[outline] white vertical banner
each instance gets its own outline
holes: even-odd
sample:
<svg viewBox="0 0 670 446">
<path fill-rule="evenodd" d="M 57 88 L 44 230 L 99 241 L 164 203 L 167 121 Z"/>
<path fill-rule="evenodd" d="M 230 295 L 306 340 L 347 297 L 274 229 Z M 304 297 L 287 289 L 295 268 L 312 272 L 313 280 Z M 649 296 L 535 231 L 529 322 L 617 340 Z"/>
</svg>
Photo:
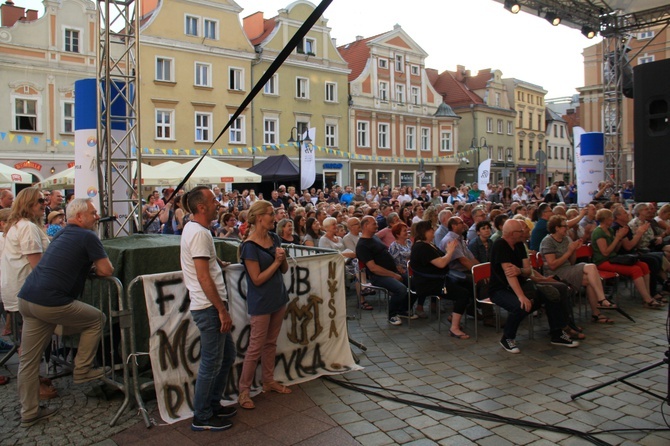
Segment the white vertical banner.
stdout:
<svg viewBox="0 0 670 446">
<path fill-rule="evenodd" d="M 491 160 L 490 158 L 483 161 L 478 167 L 478 184 L 479 190 L 486 191 L 490 181 L 491 165 Z"/>
<path fill-rule="evenodd" d="M 605 176 L 604 169 L 604 134 L 597 132 L 585 132 L 580 135 L 579 144 L 579 149 L 575 152 L 580 154 L 578 158 L 576 155 L 576 169 L 578 204 L 580 207 L 585 206 L 593 200 L 593 196 L 598 190 L 599 182 L 603 180 Z"/>
<path fill-rule="evenodd" d="M 300 169 L 301 167 L 301 190 L 307 189 L 314 184 L 316 176 L 315 149 L 315 138 L 316 128 L 310 128 L 302 137 L 304 140 L 308 134 L 313 144 L 302 144 L 300 148 L 301 164 Z"/>
</svg>

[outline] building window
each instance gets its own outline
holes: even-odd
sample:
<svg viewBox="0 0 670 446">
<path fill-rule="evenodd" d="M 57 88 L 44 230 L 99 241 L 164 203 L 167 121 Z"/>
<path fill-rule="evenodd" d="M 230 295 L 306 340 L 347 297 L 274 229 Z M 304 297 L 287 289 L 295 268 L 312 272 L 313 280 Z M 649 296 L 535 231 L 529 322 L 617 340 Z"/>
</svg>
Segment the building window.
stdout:
<svg viewBox="0 0 670 446">
<path fill-rule="evenodd" d="M 337 124 L 325 124 L 325 142 L 327 147 L 337 147 Z"/>
<path fill-rule="evenodd" d="M 357 121 L 357 147 L 370 147 L 369 128 L 369 122 L 365 121 Z"/>
<path fill-rule="evenodd" d="M 648 55 L 648 53 L 644 53 L 644 55 L 638 58 L 638 65 L 639 65 L 652 62 L 655 60 L 655 56 L 653 55 Z"/>
<path fill-rule="evenodd" d="M 406 144 L 405 149 L 408 150 L 416 150 L 416 128 L 413 126 L 406 126 Z"/>
<path fill-rule="evenodd" d="M 560 138 L 564 138 L 564 131 L 565 129 L 562 125 L 560 128 Z"/>
<path fill-rule="evenodd" d="M 641 40 L 646 39 L 650 39 L 654 37 L 654 31 L 648 30 L 644 31 L 643 31 L 638 34 L 638 39 Z"/>
<path fill-rule="evenodd" d="M 316 55 L 316 40 L 313 38 L 305 37 L 302 43 L 299 43 L 296 51 L 301 54 Z"/>
<path fill-rule="evenodd" d="M 211 127 L 212 113 L 195 113 L 195 142 L 211 142 Z"/>
<path fill-rule="evenodd" d="M 512 149 L 510 148 L 508 148 L 506 152 L 507 152 L 507 156 L 505 160 L 503 161 L 507 162 L 509 159 L 509 161 L 513 161 L 513 156 Z"/>
<path fill-rule="evenodd" d="M 173 81 L 172 74 L 172 66 L 173 60 L 168 58 L 160 57 L 156 57 L 156 68 L 155 79 L 158 81 Z"/>
<path fill-rule="evenodd" d="M 412 104 L 417 105 L 419 105 L 420 101 L 420 92 L 419 87 L 412 86 L 411 89 L 411 98 Z"/>
<path fill-rule="evenodd" d="M 37 100 L 25 99 L 15 99 L 15 126 L 14 130 L 19 131 L 38 131 L 37 124 Z"/>
<path fill-rule="evenodd" d="M 430 129 L 428 128 L 422 127 L 421 130 L 421 150 L 424 151 L 429 151 L 431 150 L 430 141 Z"/>
<path fill-rule="evenodd" d="M 543 131 L 542 124 L 542 114 L 538 114 L 538 125 L 537 127 L 538 131 Z"/>
<path fill-rule="evenodd" d="M 531 162 L 532 161 L 534 160 L 533 145 L 533 141 L 529 141 L 529 147 L 528 158 Z"/>
<path fill-rule="evenodd" d="M 277 135 L 278 127 L 278 123 L 277 119 L 269 118 L 264 118 L 264 129 L 263 144 L 268 145 L 273 145 L 277 144 L 278 138 L 278 133 Z"/>
<path fill-rule="evenodd" d="M 382 149 L 390 149 L 389 140 L 389 123 L 378 123 L 378 147 Z"/>
<path fill-rule="evenodd" d="M 452 146 L 451 141 L 452 137 L 451 132 L 447 131 L 443 131 L 441 132 L 440 141 L 440 151 L 445 152 L 451 152 L 452 150 Z"/>
<path fill-rule="evenodd" d="M 268 81 L 264 86 L 264 94 L 271 95 L 277 95 L 278 93 L 278 75 L 275 73 Z"/>
<path fill-rule="evenodd" d="M 74 133 L 74 102 L 63 102 L 62 113 L 62 133 Z"/>
<path fill-rule="evenodd" d="M 217 40 L 217 36 L 218 22 L 214 20 L 210 19 L 204 19 L 204 28 L 203 33 L 205 38 L 213 40 Z"/>
<path fill-rule="evenodd" d="M 503 161 L 503 149 L 502 147 L 498 147 L 497 150 L 497 160 L 499 161 Z"/>
<path fill-rule="evenodd" d="M 244 79 L 243 70 L 239 68 L 234 68 L 230 67 L 229 70 L 229 90 L 233 90 L 240 91 L 244 90 L 243 79 Z"/>
<path fill-rule="evenodd" d="M 554 148 L 554 159 L 558 159 L 558 148 L 556 145 Z"/>
<path fill-rule="evenodd" d="M 244 143 L 245 138 L 244 137 L 244 116 L 240 116 L 236 119 L 235 119 L 229 128 L 229 143 L 239 144 Z M 233 117 L 230 114 L 229 117 Z"/>
<path fill-rule="evenodd" d="M 512 135 L 513 133 L 513 121 L 507 121 L 507 133 L 508 135 Z"/>
<path fill-rule="evenodd" d="M 64 44 L 64 51 L 69 52 L 79 53 L 79 49 L 80 33 L 78 30 L 69 29 L 65 29 Z"/>
<path fill-rule="evenodd" d="M 564 147 L 561 147 L 561 152 L 560 150 L 561 155 L 561 159 L 565 159 L 564 156 Z"/>
<path fill-rule="evenodd" d="M 419 70 L 419 66 L 415 65 L 411 65 L 411 75 L 418 76 L 420 71 Z"/>
<path fill-rule="evenodd" d="M 326 102 L 337 102 L 337 83 L 327 82 L 325 84 L 325 98 Z"/>
<path fill-rule="evenodd" d="M 155 139 L 168 140 L 174 139 L 173 130 L 173 110 L 164 110 L 156 109 Z"/>
<path fill-rule="evenodd" d="M 503 134 L 503 121 L 504 120 L 500 119 L 498 120 L 497 121 L 497 133 L 499 134 Z"/>
<path fill-rule="evenodd" d="M 402 55 L 395 55 L 395 71 L 399 72 L 403 72 L 404 70 L 404 60 Z"/>
<path fill-rule="evenodd" d="M 296 98 L 307 99 L 309 98 L 309 81 L 307 78 L 297 77 L 296 80 Z"/>
<path fill-rule="evenodd" d="M 405 86 L 401 84 L 396 84 L 396 101 L 401 104 L 405 102 Z"/>
<path fill-rule="evenodd" d="M 548 159 L 552 159 L 552 151 L 550 146 L 548 144 L 547 147 L 547 157 Z"/>
<path fill-rule="evenodd" d="M 379 81 L 379 97 L 382 102 L 387 102 L 388 100 L 388 86 L 389 86 L 388 82 L 383 81 Z"/>
<path fill-rule="evenodd" d="M 185 34 L 191 36 L 198 36 L 199 18 L 197 17 L 186 15 L 185 18 Z"/>
<path fill-rule="evenodd" d="M 384 58 L 379 58 L 378 60 L 378 64 L 379 68 L 384 69 L 388 69 L 388 59 Z"/>
<path fill-rule="evenodd" d="M 495 106 L 500 107 L 501 105 L 501 97 L 500 93 L 496 92 L 495 95 Z"/>
<path fill-rule="evenodd" d="M 519 159 L 521 159 L 521 160 L 525 159 L 524 154 L 524 142 L 523 140 L 519 140 Z"/>
<path fill-rule="evenodd" d="M 211 78 L 210 74 L 211 66 L 210 64 L 201 63 L 195 62 L 195 85 L 203 87 L 211 87 Z"/>
<path fill-rule="evenodd" d="M 553 129 L 554 137 L 557 138 L 558 136 L 558 126 L 555 124 L 552 125 Z"/>
<path fill-rule="evenodd" d="M 309 122 L 299 121 L 297 123 L 296 121 L 297 132 L 298 134 L 303 135 L 303 137 L 307 135 L 309 130 Z"/>
<path fill-rule="evenodd" d="M 491 118 L 487 118 L 486 121 L 486 131 L 489 133 L 493 133 L 493 119 Z"/>
<path fill-rule="evenodd" d="M 529 113 L 528 118 L 528 129 L 531 129 L 532 131 L 533 125 L 533 121 L 532 123 L 533 115 L 532 113 Z"/>
<path fill-rule="evenodd" d="M 523 128 L 523 111 L 519 111 L 518 113 L 519 121 L 518 127 L 521 128 Z"/>
</svg>

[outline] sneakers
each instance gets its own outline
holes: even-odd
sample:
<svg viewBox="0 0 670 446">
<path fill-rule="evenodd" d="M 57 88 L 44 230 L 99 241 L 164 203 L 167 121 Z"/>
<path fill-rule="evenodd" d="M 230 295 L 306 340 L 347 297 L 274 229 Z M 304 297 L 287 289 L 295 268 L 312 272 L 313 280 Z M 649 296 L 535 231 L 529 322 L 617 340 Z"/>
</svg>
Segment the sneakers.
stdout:
<svg viewBox="0 0 670 446">
<path fill-rule="evenodd" d="M 220 431 L 228 429 L 232 427 L 232 422 L 227 419 L 214 415 L 207 420 L 199 420 L 194 417 L 191 427 L 192 431 L 203 431 L 207 430 L 212 431 Z"/>
<path fill-rule="evenodd" d="M 221 405 L 218 407 L 213 409 L 213 415 L 220 418 L 231 418 L 236 415 L 237 411 L 236 407 L 230 406 L 221 406 Z"/>
<path fill-rule="evenodd" d="M 104 378 L 105 374 L 111 371 L 110 367 L 103 368 L 90 368 L 87 372 L 81 373 L 73 373 L 73 381 L 75 384 L 79 384 L 94 380 Z"/>
<path fill-rule="evenodd" d="M 21 419 L 21 427 L 29 427 L 33 425 L 42 420 L 49 418 L 58 412 L 58 408 L 44 408 L 40 407 L 36 416 L 28 419 Z"/>
<path fill-rule="evenodd" d="M 510 339 L 502 338 L 500 341 L 500 345 L 508 352 L 513 354 L 517 354 L 520 353 L 520 349 L 518 348 L 514 339 Z"/>
<path fill-rule="evenodd" d="M 399 316 L 394 316 L 388 319 L 389 324 L 396 326 L 402 325 L 402 322 Z"/>
<path fill-rule="evenodd" d="M 552 337 L 551 342 L 552 345 L 564 346 L 565 347 L 572 348 L 576 347 L 580 345 L 579 341 L 572 340 L 568 334 L 562 331 L 560 336 L 556 337 Z"/>
</svg>

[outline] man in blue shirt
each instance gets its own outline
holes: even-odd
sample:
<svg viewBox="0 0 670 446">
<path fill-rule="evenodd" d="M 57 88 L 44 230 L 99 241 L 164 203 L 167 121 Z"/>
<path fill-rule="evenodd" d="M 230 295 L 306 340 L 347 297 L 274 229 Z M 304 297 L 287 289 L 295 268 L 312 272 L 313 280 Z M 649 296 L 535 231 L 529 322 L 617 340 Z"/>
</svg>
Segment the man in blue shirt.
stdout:
<svg viewBox="0 0 670 446">
<path fill-rule="evenodd" d="M 351 186 L 347 186 L 346 185 L 344 195 L 343 193 L 340 199 L 341 203 L 346 205 L 349 206 L 353 198 L 352 190 Z"/>
<path fill-rule="evenodd" d="M 532 231 L 529 244 L 529 249 L 532 251 L 539 251 L 540 244 L 542 241 L 548 234 L 547 224 L 548 220 L 553 214 L 552 210 L 549 204 L 545 202 L 538 207 L 538 219 Z"/>
</svg>

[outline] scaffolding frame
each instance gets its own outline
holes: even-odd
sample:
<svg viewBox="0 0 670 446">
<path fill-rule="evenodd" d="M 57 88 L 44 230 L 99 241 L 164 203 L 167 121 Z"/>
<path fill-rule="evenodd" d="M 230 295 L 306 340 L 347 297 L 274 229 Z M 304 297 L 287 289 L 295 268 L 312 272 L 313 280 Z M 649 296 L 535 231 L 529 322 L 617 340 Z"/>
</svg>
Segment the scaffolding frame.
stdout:
<svg viewBox="0 0 670 446">
<path fill-rule="evenodd" d="M 119 220 L 107 222 L 101 234 L 105 239 L 131 234 L 142 227 L 141 198 L 134 188 L 140 186 L 141 170 L 140 116 L 139 50 L 140 3 L 134 0 L 98 0 L 99 29 L 99 44 L 97 48 L 98 71 L 97 76 L 97 109 L 99 118 L 97 130 L 98 148 L 98 175 L 100 191 L 100 213 L 105 216 L 116 216 Z"/>
</svg>

